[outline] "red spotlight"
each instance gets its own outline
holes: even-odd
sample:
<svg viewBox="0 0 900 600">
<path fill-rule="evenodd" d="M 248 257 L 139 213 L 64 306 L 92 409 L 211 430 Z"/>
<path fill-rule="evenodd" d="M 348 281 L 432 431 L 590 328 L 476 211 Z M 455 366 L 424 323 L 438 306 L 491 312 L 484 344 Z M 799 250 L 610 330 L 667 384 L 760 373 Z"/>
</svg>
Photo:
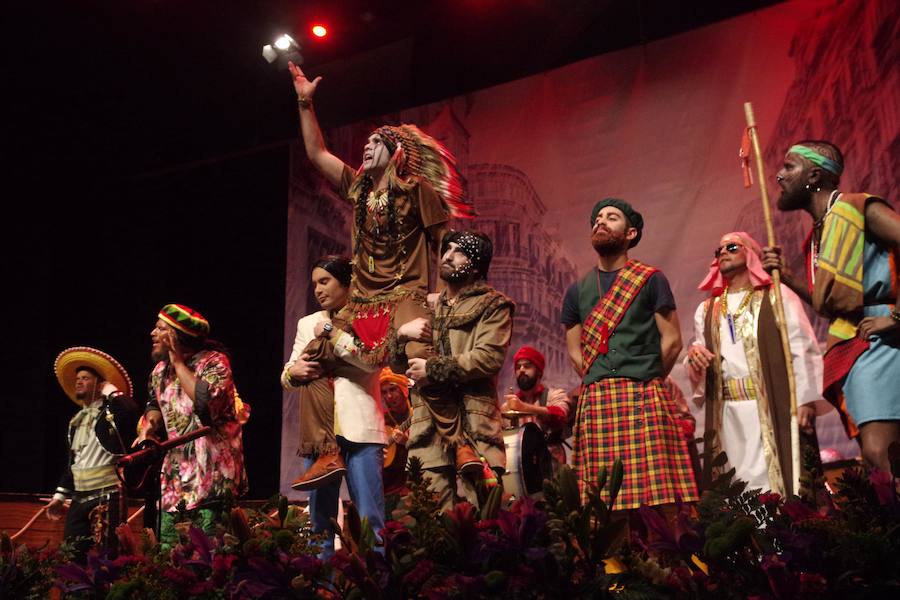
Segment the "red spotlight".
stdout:
<svg viewBox="0 0 900 600">
<path fill-rule="evenodd" d="M 315 24 L 311 30 L 314 36 L 318 38 L 325 38 L 328 32 L 325 26 L 320 24 Z"/>
</svg>

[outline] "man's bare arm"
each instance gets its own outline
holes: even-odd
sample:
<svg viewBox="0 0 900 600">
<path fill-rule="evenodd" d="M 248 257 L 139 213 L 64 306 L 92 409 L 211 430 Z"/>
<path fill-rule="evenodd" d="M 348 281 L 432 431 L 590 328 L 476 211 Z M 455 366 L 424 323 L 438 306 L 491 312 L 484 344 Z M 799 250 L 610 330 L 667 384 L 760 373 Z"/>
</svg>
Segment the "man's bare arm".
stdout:
<svg viewBox="0 0 900 600">
<path fill-rule="evenodd" d="M 782 248 L 779 246 L 763 247 L 762 267 L 769 273 L 776 269 L 780 271 L 781 282 L 794 292 L 807 304 L 812 304 L 810 292 L 804 279 L 796 277 L 787 269 L 783 259 Z"/>
<path fill-rule="evenodd" d="M 577 324 L 567 328 L 566 333 L 566 341 L 567 351 L 573 368 L 580 377 L 583 376 L 581 341 L 582 325 Z"/>
<path fill-rule="evenodd" d="M 664 372 L 666 376 L 670 373 L 682 348 L 682 341 L 677 311 L 673 309 L 665 312 L 660 312 L 654 313 L 657 326 L 661 339 L 661 355 Z"/>
<path fill-rule="evenodd" d="M 316 168 L 332 186 L 339 187 L 345 163 L 329 152 L 325 146 L 324 139 L 316 117 L 312 101 L 318 85 L 322 78 L 317 76 L 311 83 L 299 67 L 290 62 L 289 66 L 298 100 L 298 104 L 301 132 L 307 156 Z"/>
</svg>

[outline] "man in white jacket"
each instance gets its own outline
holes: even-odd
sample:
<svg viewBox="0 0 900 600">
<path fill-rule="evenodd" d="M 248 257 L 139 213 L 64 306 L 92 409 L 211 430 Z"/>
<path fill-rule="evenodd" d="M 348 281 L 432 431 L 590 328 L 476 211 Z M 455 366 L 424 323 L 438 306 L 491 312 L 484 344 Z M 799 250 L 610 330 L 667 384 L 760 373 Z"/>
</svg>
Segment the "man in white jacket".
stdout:
<svg viewBox="0 0 900 600">
<path fill-rule="evenodd" d="M 307 471 L 319 470 L 311 478 L 307 472 L 300 479 L 318 480 L 310 495 L 309 502 L 314 531 L 329 534 L 323 552 L 326 556 L 333 551 L 333 535 L 331 519 L 337 517 L 341 476 L 346 474 L 350 495 L 361 516 L 366 518 L 377 534 L 384 527 L 383 450 L 387 440 L 380 398 L 379 371 L 360 358 L 358 348 L 353 337 L 332 324 L 331 319 L 346 304 L 352 267 L 348 258 L 327 255 L 315 263 L 312 275 L 315 296 L 323 309 L 299 319 L 292 353 L 282 372 L 281 382 L 285 389 L 299 389 L 320 383 L 329 391 L 333 382 L 333 402 L 330 397 L 313 399 L 311 395 L 301 395 L 301 453 L 305 458 Z M 309 344 L 318 338 L 327 342 L 330 366 L 326 367 L 323 359 L 316 360 L 309 353 Z"/>
</svg>

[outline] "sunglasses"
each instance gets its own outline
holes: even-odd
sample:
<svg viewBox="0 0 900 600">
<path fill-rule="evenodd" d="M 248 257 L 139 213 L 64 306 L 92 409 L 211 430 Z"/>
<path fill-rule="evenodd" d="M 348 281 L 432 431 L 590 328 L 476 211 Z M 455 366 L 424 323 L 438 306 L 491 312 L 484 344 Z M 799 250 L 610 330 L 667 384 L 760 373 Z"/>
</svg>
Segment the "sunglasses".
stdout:
<svg viewBox="0 0 900 600">
<path fill-rule="evenodd" d="M 735 254 L 743 247 L 741 244 L 734 242 L 730 242 L 716 249 L 714 253 L 715 258 L 719 258 L 723 252 L 727 252 L 730 254 Z"/>
</svg>

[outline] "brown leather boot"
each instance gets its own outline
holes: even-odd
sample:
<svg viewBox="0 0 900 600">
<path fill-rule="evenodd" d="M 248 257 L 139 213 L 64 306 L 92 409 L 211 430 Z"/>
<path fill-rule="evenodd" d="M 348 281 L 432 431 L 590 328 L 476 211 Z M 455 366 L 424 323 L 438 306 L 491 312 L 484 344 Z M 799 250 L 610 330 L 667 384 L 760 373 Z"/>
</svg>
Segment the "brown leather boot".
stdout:
<svg viewBox="0 0 900 600">
<path fill-rule="evenodd" d="M 310 467 L 307 471 L 291 484 L 292 489 L 300 491 L 307 491 L 319 488 L 338 480 L 346 473 L 346 467 L 343 459 L 340 454 L 324 454 L 319 457 Z"/>
<path fill-rule="evenodd" d="M 482 470 L 482 464 L 478 455 L 468 444 L 461 445 L 456 448 L 456 467 L 459 474 L 477 476 Z"/>
</svg>

